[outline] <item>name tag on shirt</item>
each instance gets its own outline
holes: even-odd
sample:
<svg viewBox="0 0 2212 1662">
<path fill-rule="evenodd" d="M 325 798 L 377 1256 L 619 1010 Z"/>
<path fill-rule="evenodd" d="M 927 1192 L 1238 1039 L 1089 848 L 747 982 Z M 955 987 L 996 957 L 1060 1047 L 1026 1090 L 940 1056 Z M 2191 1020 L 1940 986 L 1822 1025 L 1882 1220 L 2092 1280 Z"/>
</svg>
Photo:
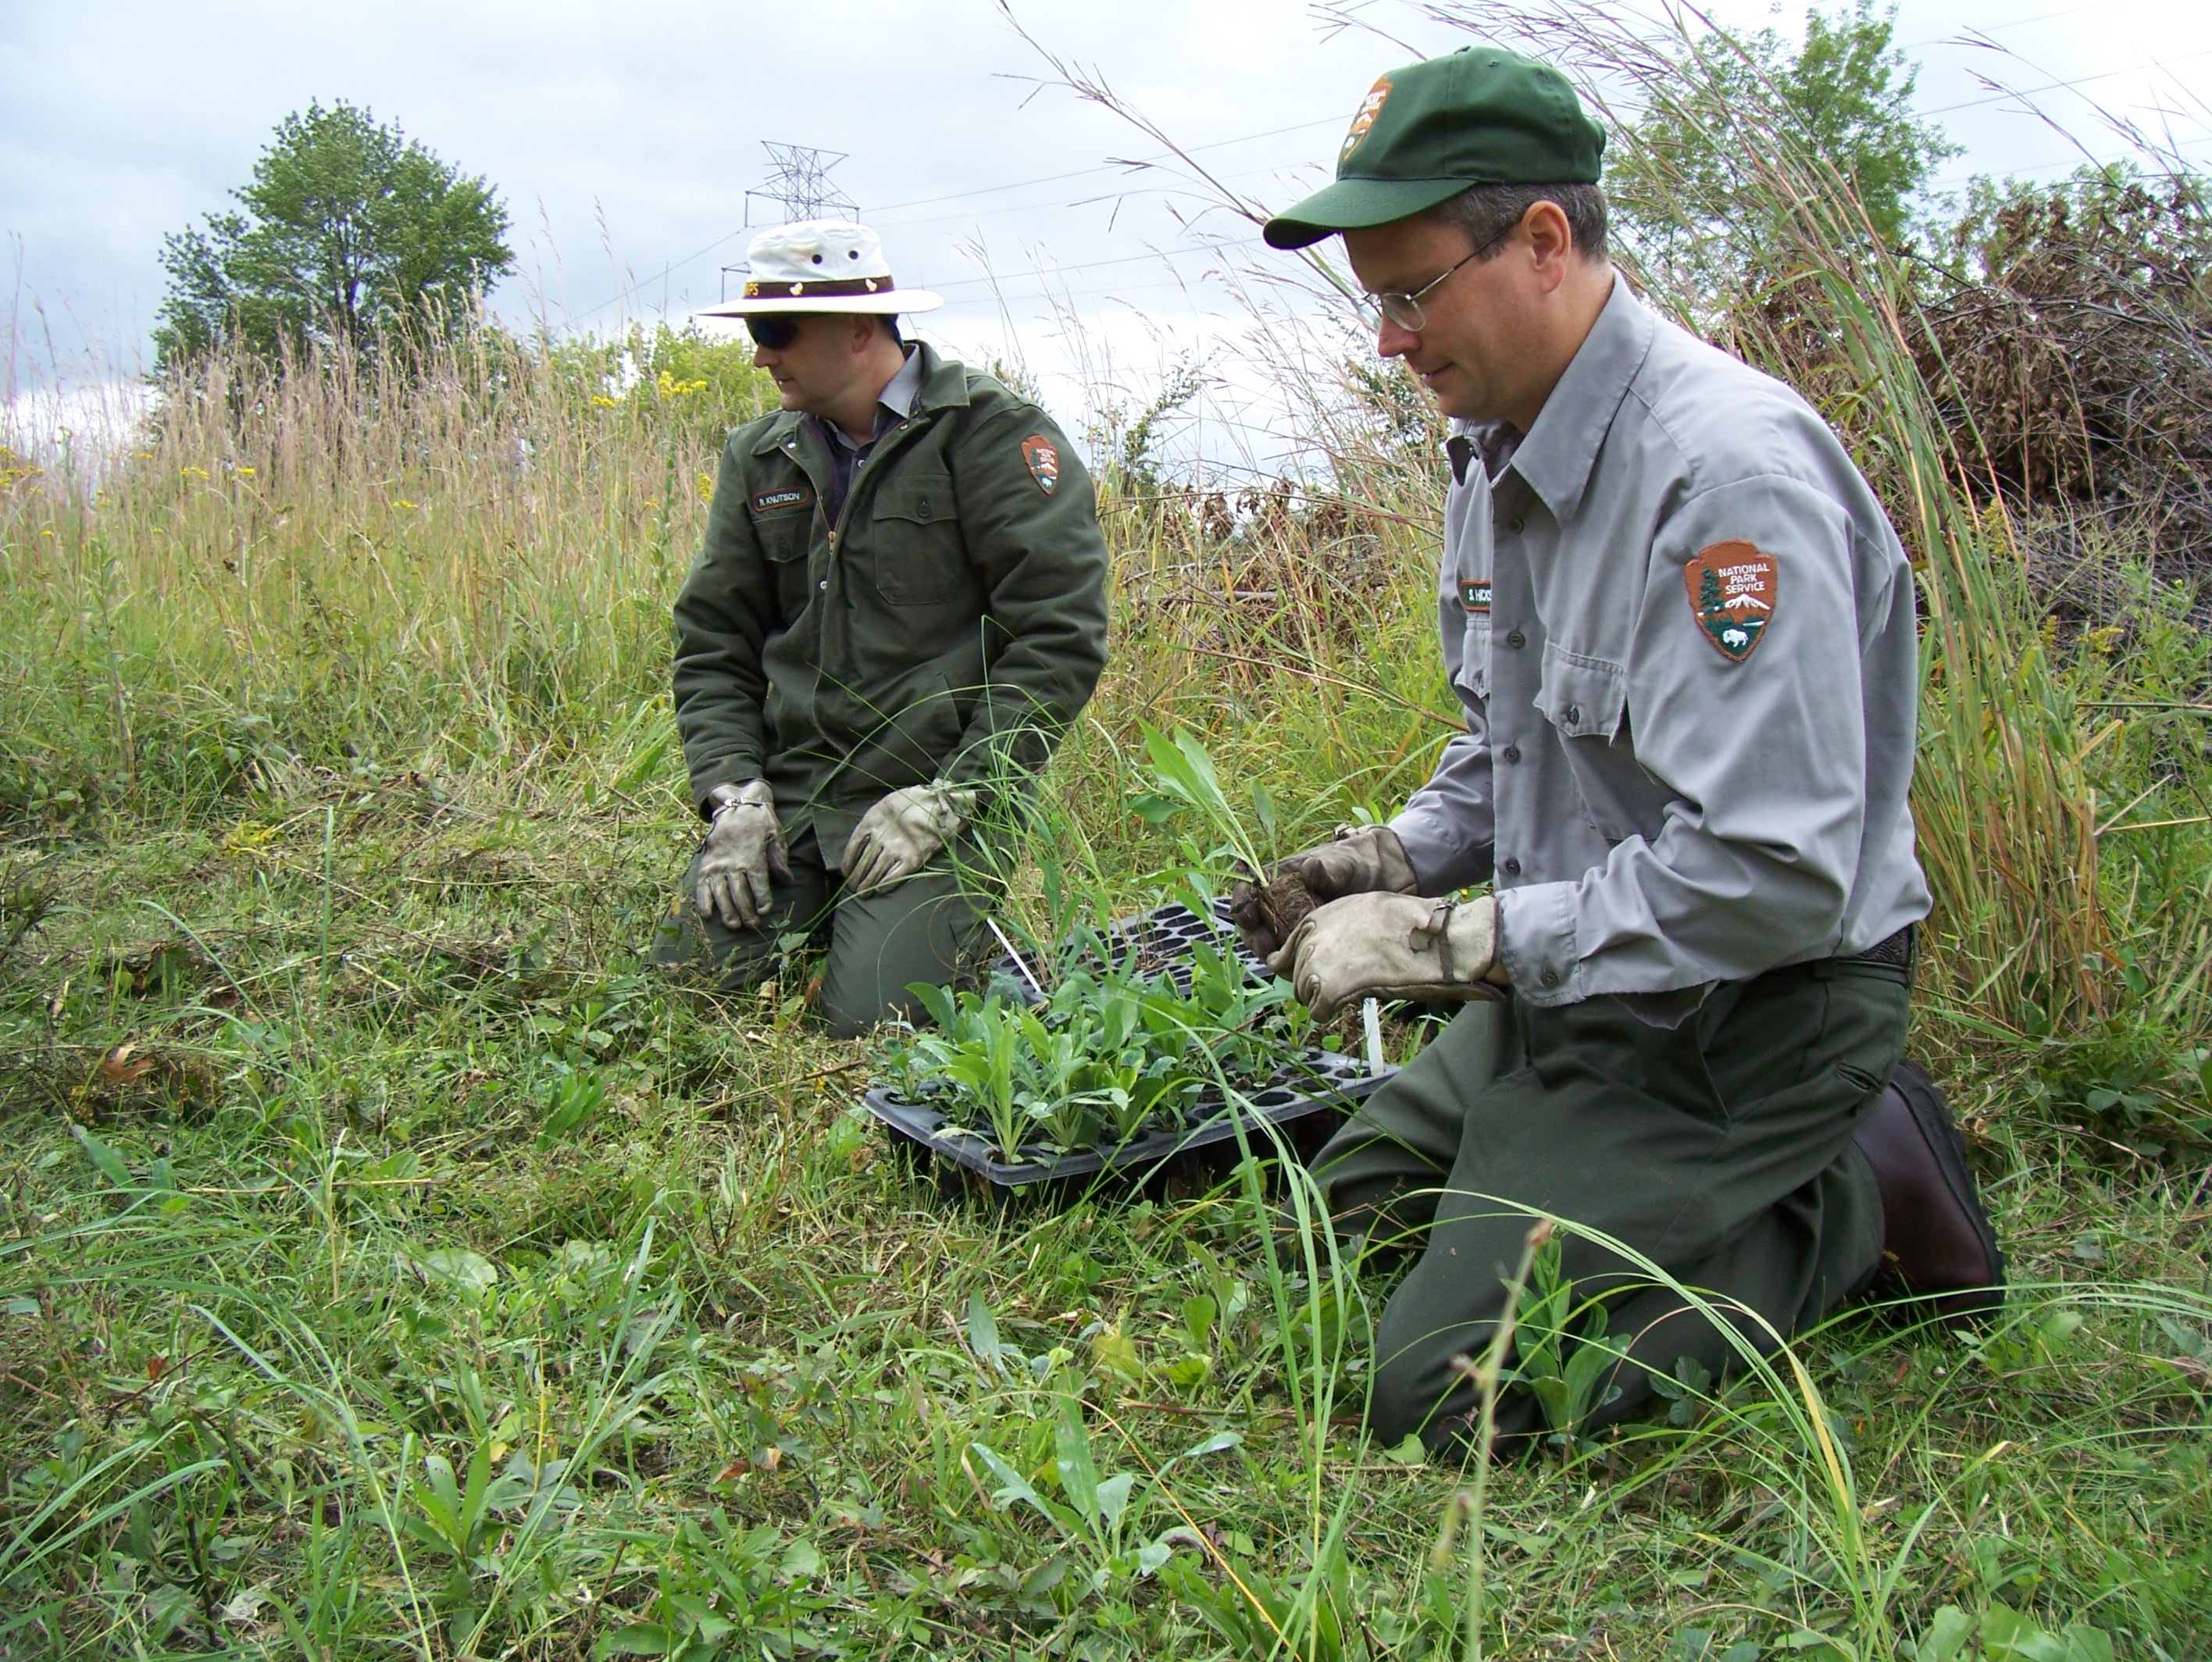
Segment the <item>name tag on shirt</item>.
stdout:
<svg viewBox="0 0 2212 1662">
<path fill-rule="evenodd" d="M 1459 585 L 1460 597 L 1464 610 L 1470 615 L 1488 615 L 1492 609 L 1492 583 L 1488 580 L 1462 579 Z"/>
</svg>

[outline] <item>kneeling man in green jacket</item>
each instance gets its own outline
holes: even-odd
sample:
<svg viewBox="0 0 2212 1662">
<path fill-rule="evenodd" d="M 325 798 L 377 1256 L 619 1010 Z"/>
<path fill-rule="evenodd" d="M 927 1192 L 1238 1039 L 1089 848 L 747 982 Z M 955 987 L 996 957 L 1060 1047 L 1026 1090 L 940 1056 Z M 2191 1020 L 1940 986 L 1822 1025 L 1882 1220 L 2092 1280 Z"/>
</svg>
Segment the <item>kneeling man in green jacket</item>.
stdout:
<svg viewBox="0 0 2212 1662">
<path fill-rule="evenodd" d="M 1106 655 L 1106 553 L 1087 473 L 1049 416 L 997 380 L 900 337 L 896 316 L 936 308 L 939 295 L 897 287 L 875 234 L 854 223 L 814 220 L 767 230 L 752 242 L 744 295 L 703 313 L 743 317 L 782 408 L 732 433 L 721 456 L 704 543 L 676 603 L 673 693 L 694 798 L 710 828 L 653 951 L 657 962 L 707 967 L 733 989 L 767 979 L 791 935 L 828 936 L 818 1007 L 834 1031 L 847 1037 L 909 1010 L 908 983 L 949 981 L 962 967 L 983 915 L 980 822 L 1035 773 L 1093 691 Z"/>
</svg>

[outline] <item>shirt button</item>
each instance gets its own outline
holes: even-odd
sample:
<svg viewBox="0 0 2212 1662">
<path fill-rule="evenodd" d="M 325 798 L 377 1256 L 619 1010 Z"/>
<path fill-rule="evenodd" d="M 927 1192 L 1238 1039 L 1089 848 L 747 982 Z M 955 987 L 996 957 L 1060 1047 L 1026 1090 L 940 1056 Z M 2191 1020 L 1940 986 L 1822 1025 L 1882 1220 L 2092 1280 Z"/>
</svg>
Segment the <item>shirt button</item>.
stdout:
<svg viewBox="0 0 2212 1662">
<path fill-rule="evenodd" d="M 1515 534 L 1520 534 L 1524 529 L 1524 521 L 1522 518 L 1516 516 L 1509 522 L 1509 530 Z"/>
<path fill-rule="evenodd" d="M 1540 974 L 1540 982 L 1546 988 L 1554 987 L 1558 983 L 1559 978 L 1556 970 L 1546 967 Z"/>
<path fill-rule="evenodd" d="M 921 499 L 917 504 L 917 513 L 921 520 L 927 521 L 931 518 L 931 506 L 927 499 Z"/>
<path fill-rule="evenodd" d="M 1578 705 L 1570 704 L 1565 712 L 1566 719 L 1570 725 L 1579 724 L 1582 719 L 1582 714 Z"/>
<path fill-rule="evenodd" d="M 827 586 L 827 583 L 826 579 L 822 579 L 817 585 L 820 590 L 826 591 Z"/>
<path fill-rule="evenodd" d="M 1521 870 L 1521 864 L 1516 858 L 1509 858 L 1503 863 L 1502 869 L 1508 876 L 1517 876 Z"/>
<path fill-rule="evenodd" d="M 1517 764 L 1521 759 L 1521 753 L 1517 745 L 1509 744 L 1503 752 L 1504 758 L 1508 763 Z"/>
<path fill-rule="evenodd" d="M 1508 646 L 1516 650 L 1522 648 L 1526 643 L 1526 638 L 1522 632 L 1516 629 L 1510 632 L 1506 638 Z"/>
</svg>

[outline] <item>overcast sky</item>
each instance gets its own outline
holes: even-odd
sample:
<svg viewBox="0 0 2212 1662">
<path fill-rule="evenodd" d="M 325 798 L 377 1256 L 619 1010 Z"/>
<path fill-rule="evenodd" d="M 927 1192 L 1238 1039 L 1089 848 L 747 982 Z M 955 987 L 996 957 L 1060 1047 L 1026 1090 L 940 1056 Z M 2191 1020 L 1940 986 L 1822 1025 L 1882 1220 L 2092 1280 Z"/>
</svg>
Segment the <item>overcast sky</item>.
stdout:
<svg viewBox="0 0 2212 1662">
<path fill-rule="evenodd" d="M 1165 196 L 1105 164 L 1152 148 L 1112 114 L 1035 80 L 1048 70 L 992 0 L 813 0 L 800 5 L 635 0 L 618 7 L 539 0 L 386 0 L 375 6 L 223 0 L 0 0 L 0 325 L 17 386 L 131 374 L 145 363 L 162 236 L 223 207 L 282 116 L 315 99 L 360 102 L 499 189 L 512 211 L 519 268 L 496 297 L 507 314 L 598 330 L 711 301 L 744 249 L 745 192 L 765 178 L 764 139 L 849 153 L 830 176 L 884 234 L 898 280 L 940 288 L 952 302 L 925 331 L 966 356 L 1023 358 L 1066 391 L 1073 366 L 1110 350 L 1134 390 L 1176 349 L 1219 331 L 1201 259 L 1164 260 L 1191 242 Z M 1279 206 L 1323 179 L 1340 130 L 1375 76 L 1407 56 L 1385 39 L 1325 29 L 1300 0 L 1015 0 L 1015 15 L 1046 47 L 1096 72 L 1245 192 Z M 2212 7 L 2170 0 L 1902 0 L 1898 36 L 1923 64 L 1917 103 L 1967 148 L 1941 182 L 1982 171 L 2054 177 L 2080 159 L 2060 132 L 1976 80 L 1977 70 L 2039 93 L 2043 106 L 2100 157 L 2122 150 L 2087 100 L 2170 132 L 2197 160 L 2212 161 Z M 1368 15 L 1425 53 L 1466 39 L 1385 0 Z M 1717 14 L 1735 23 L 1767 20 L 1764 4 L 1731 0 Z M 1801 7 L 1771 15 L 1794 33 Z M 1072 303 L 1083 339 L 1062 326 Z"/>
</svg>

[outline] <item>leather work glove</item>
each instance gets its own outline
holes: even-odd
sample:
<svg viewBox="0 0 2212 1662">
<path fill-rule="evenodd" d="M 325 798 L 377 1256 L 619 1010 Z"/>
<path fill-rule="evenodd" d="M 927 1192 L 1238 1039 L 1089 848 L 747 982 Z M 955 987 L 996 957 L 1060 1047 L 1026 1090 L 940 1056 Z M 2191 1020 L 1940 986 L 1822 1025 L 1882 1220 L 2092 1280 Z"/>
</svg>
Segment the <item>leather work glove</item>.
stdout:
<svg viewBox="0 0 2212 1662">
<path fill-rule="evenodd" d="M 1316 907 L 1352 895 L 1376 892 L 1415 894 L 1419 882 L 1398 834 L 1386 825 L 1339 826 L 1331 842 L 1287 858 L 1275 865 L 1265 889 L 1246 880 L 1233 889 L 1228 911 L 1249 951 L 1264 961 L 1273 955 L 1303 921 L 1302 901 L 1284 894 L 1301 883 Z M 1298 915 L 1285 917 L 1285 900 Z"/>
<path fill-rule="evenodd" d="M 871 807 L 858 823 L 844 851 L 842 868 L 847 889 L 856 895 L 881 893 L 911 877 L 947 846 L 976 810 L 977 792 L 935 780 L 927 786 L 909 786 L 890 792 Z"/>
<path fill-rule="evenodd" d="M 1350 895 L 1316 909 L 1268 963 L 1271 969 L 1289 980 L 1296 995 L 1321 1019 L 1362 998 L 1440 1000 L 1501 997 L 1505 977 L 1498 961 L 1497 901 L 1488 895 L 1464 903 L 1395 894 L 1370 893 Z"/>
<path fill-rule="evenodd" d="M 702 913 L 716 914 L 731 928 L 754 927 L 771 906 L 771 877 L 788 883 L 791 878 L 770 786 L 757 778 L 738 786 L 718 786 L 708 795 L 713 817 L 697 872 L 694 902 Z"/>
</svg>

